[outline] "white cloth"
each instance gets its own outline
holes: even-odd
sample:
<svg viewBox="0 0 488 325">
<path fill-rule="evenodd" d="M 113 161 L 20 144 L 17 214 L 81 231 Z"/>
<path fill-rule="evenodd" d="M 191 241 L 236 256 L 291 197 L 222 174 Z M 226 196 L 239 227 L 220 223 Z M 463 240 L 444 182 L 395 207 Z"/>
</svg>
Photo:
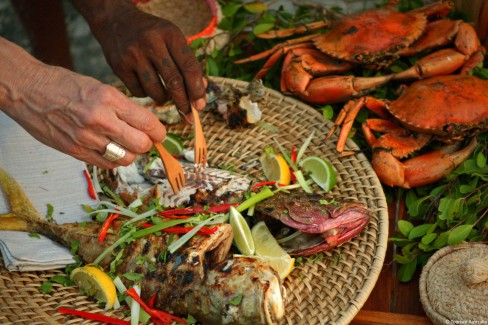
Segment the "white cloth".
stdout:
<svg viewBox="0 0 488 325">
<path fill-rule="evenodd" d="M 54 209 L 52 216 L 56 223 L 60 224 L 81 221 L 88 221 L 89 217 L 83 209 L 82 205 L 96 206 L 98 201 L 93 199 L 88 195 L 86 178 L 83 173 L 86 168 L 84 163 L 45 145 L 36 140 L 15 122 L 6 115 L 0 111 L 0 164 L 20 185 L 34 206 L 41 216 L 47 216 L 48 205 L 52 205 Z M 46 237 L 38 238 L 30 237 L 27 233 L 0 231 L 0 250 L 7 268 L 11 271 L 20 270 L 43 270 L 61 268 L 73 262 L 69 249 L 63 247 Z M 10 212 L 10 206 L 3 191 L 0 191 L 0 214 Z"/>
</svg>

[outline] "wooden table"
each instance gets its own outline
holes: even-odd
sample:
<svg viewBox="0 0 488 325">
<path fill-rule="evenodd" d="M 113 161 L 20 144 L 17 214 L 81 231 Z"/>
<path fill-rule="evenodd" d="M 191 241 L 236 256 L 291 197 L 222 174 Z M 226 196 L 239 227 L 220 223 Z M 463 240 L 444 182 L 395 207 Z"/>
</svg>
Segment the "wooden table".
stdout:
<svg viewBox="0 0 488 325">
<path fill-rule="evenodd" d="M 401 283 L 397 278 L 397 264 L 393 262 L 393 244 L 389 243 L 382 271 L 375 287 L 366 303 L 351 324 L 354 325 L 372 325 L 389 324 L 396 325 L 404 324 L 427 325 L 432 323 L 426 316 L 420 301 L 419 290 L 419 283 L 420 271 L 417 271 L 412 281 L 405 283 Z M 389 237 L 393 236 L 397 222 L 396 214 L 400 220 L 406 216 L 404 204 L 400 206 L 398 213 L 394 204 L 389 204 Z"/>
</svg>

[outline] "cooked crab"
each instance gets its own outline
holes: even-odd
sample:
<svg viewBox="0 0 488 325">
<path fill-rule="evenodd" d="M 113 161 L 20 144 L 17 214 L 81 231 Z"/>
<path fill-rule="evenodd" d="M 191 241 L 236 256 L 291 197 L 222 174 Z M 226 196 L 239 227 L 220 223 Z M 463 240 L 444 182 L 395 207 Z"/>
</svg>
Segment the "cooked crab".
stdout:
<svg viewBox="0 0 488 325">
<path fill-rule="evenodd" d="M 467 75 L 451 75 L 435 77 L 415 82 L 395 101 L 384 101 L 369 97 L 349 101 L 340 113 L 328 137 L 329 139 L 338 126 L 342 126 L 336 149 L 342 153 L 353 122 L 361 108 L 367 107 L 383 119 L 368 119 L 362 125 L 366 140 L 372 146 L 373 154 L 372 165 L 381 182 L 387 185 L 408 188 L 429 184 L 439 180 L 452 171 L 471 155 L 476 145 L 475 134 L 488 131 L 488 81 Z M 437 150 L 426 153 L 404 161 L 400 161 L 426 145 L 432 140 L 441 140 L 449 144 Z M 473 137 L 465 148 L 459 150 L 462 139 Z M 377 138 L 372 132 L 386 133 Z"/>
<path fill-rule="evenodd" d="M 336 21 L 312 24 L 311 28 L 331 27 L 327 32 L 315 34 L 287 41 L 267 51 L 236 62 L 243 63 L 271 56 L 254 78 L 262 78 L 281 56 L 286 54 L 282 67 L 281 92 L 294 94 L 306 102 L 319 104 L 343 102 L 353 97 L 361 96 L 367 91 L 396 79 L 425 78 L 440 75 L 447 75 L 455 72 L 467 73 L 484 59 L 484 50 L 473 27 L 469 24 L 459 20 L 437 19 L 447 15 L 452 9 L 452 3 L 441 1 L 409 12 L 401 13 L 389 8 L 374 9 L 342 18 Z M 356 65 L 374 69 L 383 69 L 401 56 L 409 56 L 433 49 L 442 49 L 424 57 L 408 70 L 400 73 L 367 78 L 336 74 L 348 71 Z M 283 35 L 288 37 L 294 31 L 284 30 L 260 35 L 266 38 Z M 302 26 L 298 30 L 311 30 Z"/>
</svg>

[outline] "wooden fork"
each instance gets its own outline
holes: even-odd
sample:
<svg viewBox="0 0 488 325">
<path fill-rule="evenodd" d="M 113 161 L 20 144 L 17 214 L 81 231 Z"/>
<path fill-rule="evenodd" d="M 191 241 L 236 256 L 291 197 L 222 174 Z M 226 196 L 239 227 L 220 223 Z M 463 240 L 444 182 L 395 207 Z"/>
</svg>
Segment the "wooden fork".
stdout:
<svg viewBox="0 0 488 325">
<path fill-rule="evenodd" d="M 185 178 L 184 171 L 180 163 L 165 149 L 161 143 L 153 143 L 158 152 L 162 160 L 165 170 L 167 177 L 174 192 L 176 195 L 185 185 Z"/>
<path fill-rule="evenodd" d="M 194 124 L 195 140 L 194 144 L 195 162 L 195 168 L 200 170 L 206 167 L 207 159 L 207 147 L 205 138 L 203 132 L 202 127 L 198 113 L 198 112 L 192 105 L 192 112 L 194 119 Z"/>
</svg>

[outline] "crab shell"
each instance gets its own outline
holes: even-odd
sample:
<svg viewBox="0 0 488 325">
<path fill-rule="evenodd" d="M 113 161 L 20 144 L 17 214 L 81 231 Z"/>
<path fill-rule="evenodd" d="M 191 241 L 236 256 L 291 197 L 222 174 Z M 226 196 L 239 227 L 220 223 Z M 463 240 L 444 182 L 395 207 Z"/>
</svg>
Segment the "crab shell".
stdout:
<svg viewBox="0 0 488 325">
<path fill-rule="evenodd" d="M 488 128 L 488 81 L 467 75 L 451 75 L 430 78 L 413 83 L 397 100 L 388 105 L 388 111 L 407 128 L 418 132 L 432 134 L 451 139 L 473 135 Z"/>
<path fill-rule="evenodd" d="M 399 56 L 396 54 L 402 49 L 409 46 L 422 35 L 426 27 L 427 19 L 423 13 L 400 13 L 394 10 L 388 9 L 376 9 L 345 17 L 335 23 L 330 31 L 315 39 L 315 46 L 323 52 L 333 57 L 355 63 L 367 65 L 379 68 L 388 64 Z"/>
</svg>

